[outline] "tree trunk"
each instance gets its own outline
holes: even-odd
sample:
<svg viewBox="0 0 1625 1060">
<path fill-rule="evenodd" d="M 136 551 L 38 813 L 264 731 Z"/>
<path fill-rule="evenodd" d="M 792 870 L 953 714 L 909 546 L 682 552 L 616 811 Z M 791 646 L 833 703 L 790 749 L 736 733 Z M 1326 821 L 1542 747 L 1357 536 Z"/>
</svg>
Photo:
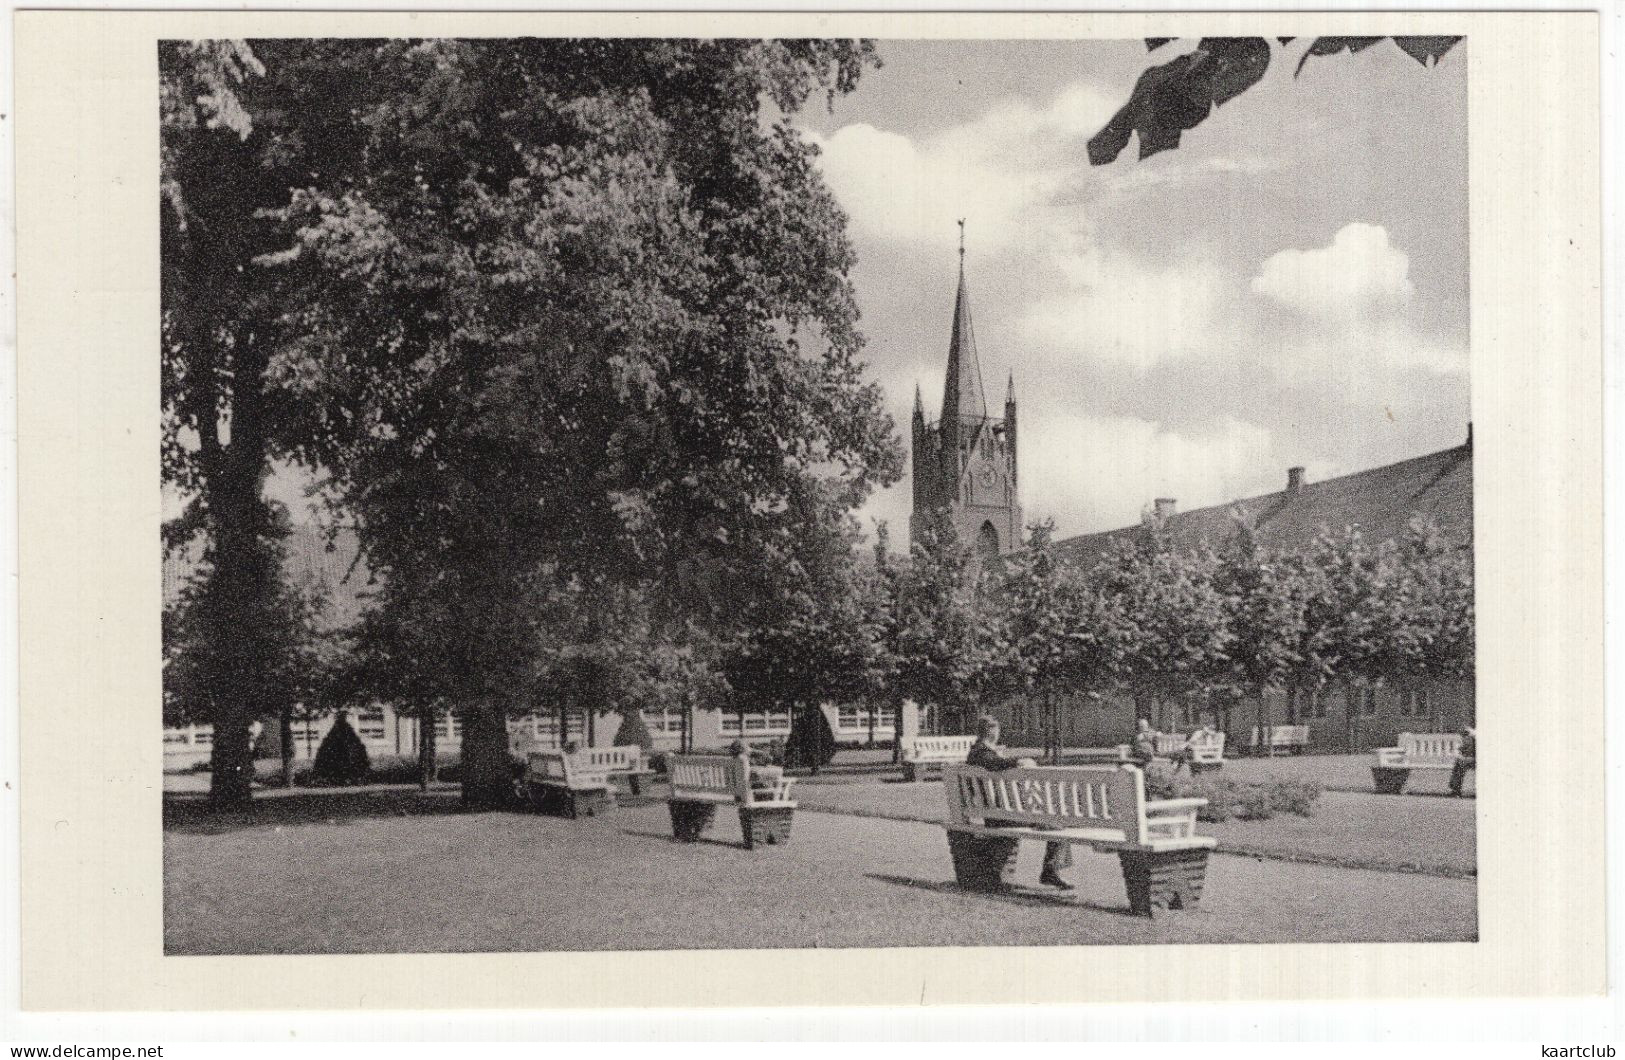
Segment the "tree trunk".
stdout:
<svg viewBox="0 0 1625 1060">
<path fill-rule="evenodd" d="M 510 807 L 514 799 L 514 786 L 505 714 L 500 705 L 485 699 L 464 713 L 460 758 L 462 771 L 462 804 L 468 809 L 498 809 Z"/>
<path fill-rule="evenodd" d="M 902 745 L 904 738 L 904 719 L 905 707 L 907 700 L 900 700 L 896 706 L 894 721 L 893 746 L 891 756 L 891 764 L 895 766 L 901 764 L 902 758 Z"/>
<path fill-rule="evenodd" d="M 241 709 L 216 709 L 211 754 L 211 779 L 209 801 L 215 808 L 233 808 L 249 804 L 252 800 L 253 761 L 249 738 L 249 721 Z"/>
<path fill-rule="evenodd" d="M 815 734 L 821 734 L 821 727 L 804 706 L 804 723 L 808 737 L 807 742 L 811 749 L 811 774 L 815 776 L 819 775 L 822 752 L 821 742 Z M 811 710 L 821 710 L 819 706 L 814 706 Z"/>
<path fill-rule="evenodd" d="M 282 767 L 282 776 L 281 783 L 284 788 L 292 788 L 294 784 L 294 768 L 295 746 L 292 728 L 294 713 L 292 704 L 285 704 L 280 714 L 279 723 L 279 750 Z"/>
<path fill-rule="evenodd" d="M 438 779 L 437 762 L 437 708 L 430 706 L 419 711 L 418 770 L 420 790 L 427 791 L 431 783 Z"/>
</svg>

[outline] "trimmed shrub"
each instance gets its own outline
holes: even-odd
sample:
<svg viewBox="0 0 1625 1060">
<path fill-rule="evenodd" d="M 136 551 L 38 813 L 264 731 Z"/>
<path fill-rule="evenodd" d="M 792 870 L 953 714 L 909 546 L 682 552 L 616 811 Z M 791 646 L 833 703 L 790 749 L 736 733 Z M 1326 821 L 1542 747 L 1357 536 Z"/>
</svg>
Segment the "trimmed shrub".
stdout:
<svg viewBox="0 0 1625 1060">
<path fill-rule="evenodd" d="M 1147 797 L 1151 799 L 1188 798 L 1205 798 L 1209 802 L 1198 810 L 1198 820 L 1214 823 L 1230 820 L 1266 820 L 1278 813 L 1288 813 L 1305 817 L 1311 816 L 1322 789 L 1318 782 L 1299 780 L 1284 780 L 1241 783 L 1233 780 L 1204 777 L 1192 778 L 1174 774 L 1169 767 L 1154 764 L 1145 771 Z"/>
<path fill-rule="evenodd" d="M 614 746 L 637 746 L 645 751 L 653 751 L 654 741 L 640 710 L 630 709 L 623 712 L 621 722 L 614 739 Z"/>
</svg>

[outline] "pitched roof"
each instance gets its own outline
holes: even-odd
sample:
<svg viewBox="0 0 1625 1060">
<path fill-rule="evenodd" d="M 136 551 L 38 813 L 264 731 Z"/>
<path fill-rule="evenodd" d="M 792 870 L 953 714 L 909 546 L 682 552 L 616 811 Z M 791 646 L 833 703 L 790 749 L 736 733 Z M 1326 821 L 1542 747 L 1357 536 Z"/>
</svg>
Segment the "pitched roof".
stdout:
<svg viewBox="0 0 1625 1060">
<path fill-rule="evenodd" d="M 1371 543 L 1401 537 L 1414 515 L 1429 517 L 1446 537 L 1471 544 L 1473 534 L 1472 449 L 1470 440 L 1461 446 L 1340 477 L 1228 503 L 1174 514 L 1167 523 L 1174 548 L 1184 551 L 1205 545 L 1221 548 L 1233 532 L 1232 510 L 1239 505 L 1254 519 L 1261 541 L 1274 547 L 1297 547 L 1307 544 L 1323 528 L 1336 532 L 1353 526 Z M 1072 537 L 1056 543 L 1056 552 L 1072 562 L 1088 565 L 1100 560 L 1113 541 L 1134 534 L 1138 526 Z"/>
<path fill-rule="evenodd" d="M 963 264 L 961 260 L 945 385 L 941 419 L 946 424 L 955 416 L 982 419 L 987 418 L 987 407 L 976 346 Z"/>
<path fill-rule="evenodd" d="M 353 624 L 366 606 L 361 595 L 368 585 L 369 573 L 364 561 L 360 559 L 357 535 L 353 529 L 341 526 L 330 543 L 326 528 L 309 525 L 294 525 L 285 541 L 287 555 L 285 569 L 289 584 L 326 602 L 320 625 L 327 628 L 340 628 Z M 186 550 L 166 550 L 162 563 L 163 599 L 166 606 L 173 602 L 197 572 L 201 561 L 202 547 L 195 542 Z"/>
</svg>

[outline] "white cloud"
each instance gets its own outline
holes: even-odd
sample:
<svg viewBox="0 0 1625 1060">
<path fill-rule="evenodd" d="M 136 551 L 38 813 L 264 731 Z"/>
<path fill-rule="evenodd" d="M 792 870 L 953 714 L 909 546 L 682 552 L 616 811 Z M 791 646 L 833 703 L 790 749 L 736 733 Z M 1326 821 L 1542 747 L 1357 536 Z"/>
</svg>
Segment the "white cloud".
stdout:
<svg viewBox="0 0 1625 1060">
<path fill-rule="evenodd" d="M 822 149 L 821 167 L 858 234 L 917 246 L 944 247 L 957 243 L 957 218 L 968 218 L 970 239 L 979 252 L 1017 245 L 1029 248 L 1045 245 L 1059 227 L 1049 205 L 1060 191 L 1072 185 L 1087 164 L 1083 142 L 1109 118 L 1115 103 L 1104 95 L 1082 85 L 1069 87 L 1044 108 L 1015 100 L 999 103 L 977 120 L 919 140 L 865 123 L 844 126 L 827 138 L 811 131 L 803 134 Z"/>
<path fill-rule="evenodd" d="M 1284 249 L 1266 260 L 1250 284 L 1253 291 L 1306 315 L 1339 320 L 1392 314 L 1409 302 L 1414 290 L 1409 277 L 1409 257 L 1391 244 L 1384 226 L 1354 222 L 1337 231 L 1330 246 L 1308 250 Z"/>
<path fill-rule="evenodd" d="M 1125 257 L 1094 252 L 1062 256 L 1056 260 L 1072 289 L 1034 302 L 1020 320 L 1021 333 L 1040 347 L 1060 354 L 1116 363 L 1143 371 L 1163 360 L 1211 351 L 1222 336 L 1224 281 L 1221 271 L 1209 263 L 1195 261 L 1163 269 L 1149 267 Z"/>
<path fill-rule="evenodd" d="M 1023 422 L 1021 461 L 1022 489 L 1029 519 L 1053 516 L 1063 534 L 1105 529 L 1134 524 L 1145 505 L 1158 497 L 1175 497 L 1181 510 L 1202 507 L 1280 488 L 1289 463 L 1274 452 L 1272 432 L 1262 426 L 1226 415 L 1197 432 L 1181 433 L 1142 418 L 1061 414 Z"/>
</svg>

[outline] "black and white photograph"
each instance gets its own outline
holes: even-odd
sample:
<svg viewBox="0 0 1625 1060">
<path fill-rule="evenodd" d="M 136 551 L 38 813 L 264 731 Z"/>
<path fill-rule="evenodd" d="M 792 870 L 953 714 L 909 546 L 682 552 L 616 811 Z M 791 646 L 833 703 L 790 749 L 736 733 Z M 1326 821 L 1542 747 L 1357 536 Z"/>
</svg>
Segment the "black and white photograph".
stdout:
<svg viewBox="0 0 1625 1060">
<path fill-rule="evenodd" d="M 997 39 L 569 37 L 168 39 L 157 45 L 161 278 L 163 951 L 170 956 L 1477 941 L 1479 935 L 1473 421 L 1469 373 L 1469 36 Z M 1486 731 L 1489 740 L 1534 740 L 1530 719 Z"/>
</svg>

